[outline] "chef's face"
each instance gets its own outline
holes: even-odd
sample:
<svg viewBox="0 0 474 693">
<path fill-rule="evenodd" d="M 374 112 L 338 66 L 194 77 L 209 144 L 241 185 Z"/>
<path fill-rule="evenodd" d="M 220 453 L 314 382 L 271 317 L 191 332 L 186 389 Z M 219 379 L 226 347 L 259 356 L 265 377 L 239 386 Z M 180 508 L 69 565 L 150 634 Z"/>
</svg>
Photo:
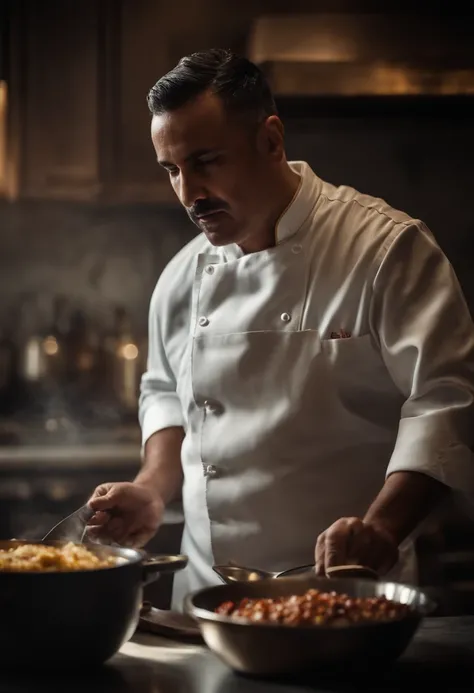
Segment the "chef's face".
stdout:
<svg viewBox="0 0 474 693">
<path fill-rule="evenodd" d="M 235 243 L 244 246 L 246 242 L 262 232 L 268 223 L 275 206 L 275 198 L 273 182 L 284 157 L 283 127 L 277 116 L 271 116 L 258 123 L 242 115 L 229 112 L 220 97 L 207 92 L 177 110 L 152 117 L 152 138 L 158 161 L 168 172 L 173 189 L 193 222 L 204 232 L 212 244 L 220 246 Z"/>
</svg>

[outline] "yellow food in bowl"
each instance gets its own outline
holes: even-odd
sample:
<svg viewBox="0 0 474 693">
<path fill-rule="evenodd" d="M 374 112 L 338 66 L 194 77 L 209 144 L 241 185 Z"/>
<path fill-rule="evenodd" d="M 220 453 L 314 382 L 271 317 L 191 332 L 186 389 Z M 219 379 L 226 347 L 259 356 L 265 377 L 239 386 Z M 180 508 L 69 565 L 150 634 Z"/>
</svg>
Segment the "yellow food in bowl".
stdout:
<svg viewBox="0 0 474 693">
<path fill-rule="evenodd" d="M 109 568 L 118 565 L 117 559 L 113 556 L 101 557 L 95 554 L 84 546 L 70 542 L 62 546 L 52 546 L 40 544 L 22 544 L 18 546 L 0 550 L 0 572 L 61 572 L 91 570 Z"/>
</svg>

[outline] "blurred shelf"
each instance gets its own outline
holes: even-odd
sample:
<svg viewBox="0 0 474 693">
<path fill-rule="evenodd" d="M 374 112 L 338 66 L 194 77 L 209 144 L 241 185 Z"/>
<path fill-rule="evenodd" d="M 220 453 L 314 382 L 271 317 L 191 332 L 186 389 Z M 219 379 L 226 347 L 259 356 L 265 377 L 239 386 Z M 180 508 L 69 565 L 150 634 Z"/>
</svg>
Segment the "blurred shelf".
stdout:
<svg viewBox="0 0 474 693">
<path fill-rule="evenodd" d="M 57 468 L 63 469 L 69 467 L 76 469 L 91 468 L 99 466 L 104 467 L 116 467 L 121 466 L 129 467 L 140 462 L 140 446 L 136 444 L 99 444 L 93 445 L 80 444 L 76 445 L 22 446 L 5 446 L 0 449 L 0 471 L 9 469 L 14 470 L 41 465 L 41 468 Z"/>
</svg>

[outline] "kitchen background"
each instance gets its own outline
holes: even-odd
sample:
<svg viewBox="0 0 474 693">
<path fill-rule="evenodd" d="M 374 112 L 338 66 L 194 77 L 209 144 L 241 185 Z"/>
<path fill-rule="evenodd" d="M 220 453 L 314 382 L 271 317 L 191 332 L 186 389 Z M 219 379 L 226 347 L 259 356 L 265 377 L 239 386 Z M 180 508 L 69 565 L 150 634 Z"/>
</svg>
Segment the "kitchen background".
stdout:
<svg viewBox="0 0 474 693">
<path fill-rule="evenodd" d="M 0 537 L 40 538 L 57 520 L 83 503 L 99 481 L 132 479 L 139 464 L 140 435 L 137 423 L 137 395 L 140 376 L 146 363 L 148 303 L 157 278 L 167 262 L 196 232 L 174 199 L 165 174 L 158 169 L 149 139 L 149 117 L 145 97 L 151 85 L 186 53 L 218 44 L 242 51 L 264 66 L 274 87 L 285 124 L 289 158 L 307 160 L 320 176 L 336 184 L 349 184 L 425 220 L 454 265 L 470 306 L 474 308 L 473 242 L 474 138 L 474 2 L 432 2 L 426 12 L 422 3 L 384 1 L 381 15 L 379 1 L 307 0 L 242 0 L 236 4 L 215 0 L 171 2 L 145 0 L 0 0 L 0 421 Z M 419 541 L 422 582 L 441 595 L 442 611 L 474 611 L 474 531 L 469 509 L 452 502 L 429 523 Z M 157 551 L 178 550 L 183 515 L 177 502 L 150 547 Z M 167 604 L 170 583 L 164 580 L 151 596 L 157 605 Z"/>
</svg>

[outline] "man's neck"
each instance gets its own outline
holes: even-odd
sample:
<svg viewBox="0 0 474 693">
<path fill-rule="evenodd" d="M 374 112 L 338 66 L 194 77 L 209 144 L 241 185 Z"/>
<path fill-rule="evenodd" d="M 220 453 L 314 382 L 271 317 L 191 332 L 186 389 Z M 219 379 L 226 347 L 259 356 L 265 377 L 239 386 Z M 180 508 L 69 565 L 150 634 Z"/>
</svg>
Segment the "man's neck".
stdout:
<svg viewBox="0 0 474 693">
<path fill-rule="evenodd" d="M 263 225 L 260 233 L 255 233 L 250 236 L 240 245 L 241 250 L 246 254 L 262 251 L 275 246 L 276 244 L 276 226 L 280 218 L 291 204 L 299 188 L 301 177 L 286 164 L 283 173 L 277 184 L 272 191 L 272 197 L 276 202 L 273 209 L 269 213 L 267 222 Z"/>
</svg>

